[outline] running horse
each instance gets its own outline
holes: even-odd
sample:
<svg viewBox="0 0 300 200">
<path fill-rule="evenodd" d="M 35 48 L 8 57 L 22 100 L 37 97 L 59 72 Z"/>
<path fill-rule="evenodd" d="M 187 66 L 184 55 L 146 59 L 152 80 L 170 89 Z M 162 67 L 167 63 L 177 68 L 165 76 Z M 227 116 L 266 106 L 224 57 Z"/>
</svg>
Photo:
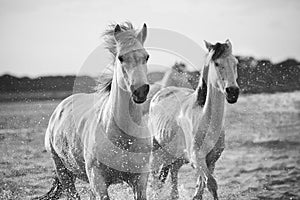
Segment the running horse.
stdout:
<svg viewBox="0 0 300 200">
<path fill-rule="evenodd" d="M 113 56 L 113 73 L 107 78 L 103 78 L 97 92 L 89 94 L 75 94 L 62 101 L 51 116 L 45 137 L 45 147 L 51 154 L 54 161 L 56 176 L 51 190 L 40 199 L 58 199 L 65 190 L 69 199 L 81 199 L 74 185 L 76 178 L 89 182 L 91 190 L 91 199 L 109 200 L 108 189 L 109 185 L 122 182 L 128 183 L 133 188 L 134 200 L 145 200 L 147 183 L 149 172 L 149 163 L 152 142 L 150 138 L 147 125 L 143 126 L 141 104 L 146 101 L 149 90 L 147 75 L 147 62 L 149 55 L 143 47 L 147 34 L 147 28 L 145 23 L 140 31 L 135 30 L 131 23 L 127 22 L 120 25 L 112 24 L 104 34 L 106 47 Z"/>
<path fill-rule="evenodd" d="M 197 184 L 195 193 L 193 199 L 201 199 L 206 186 L 215 199 L 218 200 L 217 189 L 217 183 L 215 179 L 212 175 L 214 170 L 215 164 L 224 149 L 224 142 L 225 134 L 224 129 L 225 107 L 225 100 L 231 104 L 236 103 L 239 95 L 239 88 L 236 81 L 237 77 L 237 60 L 232 54 L 232 46 L 229 40 L 224 43 L 217 43 L 214 45 L 205 41 L 208 52 L 206 56 L 206 63 L 202 69 L 200 79 L 196 90 L 186 88 L 170 87 L 165 88 L 156 93 L 152 99 L 150 104 L 149 117 L 149 127 L 154 139 L 154 147 L 152 165 L 154 176 L 160 182 L 164 182 L 170 170 L 171 173 L 171 196 L 173 200 L 179 198 L 178 189 L 178 172 L 183 164 L 190 163 L 196 168 L 197 176 Z"/>
</svg>

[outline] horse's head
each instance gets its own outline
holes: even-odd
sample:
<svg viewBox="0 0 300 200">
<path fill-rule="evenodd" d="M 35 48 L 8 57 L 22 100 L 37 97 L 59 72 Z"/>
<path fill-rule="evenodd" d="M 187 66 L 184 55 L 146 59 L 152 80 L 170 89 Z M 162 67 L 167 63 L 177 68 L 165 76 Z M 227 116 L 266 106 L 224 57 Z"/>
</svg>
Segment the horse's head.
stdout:
<svg viewBox="0 0 300 200">
<path fill-rule="evenodd" d="M 145 23 L 142 30 L 138 32 L 132 29 L 126 30 L 121 25 L 116 25 L 114 29 L 114 37 L 116 44 L 117 48 L 116 49 L 117 51 L 115 55 L 117 64 L 116 68 L 117 72 L 118 84 L 124 89 L 131 93 L 133 101 L 138 104 L 142 103 L 146 101 L 149 90 L 149 85 L 147 77 L 147 63 L 149 55 L 144 48 L 143 45 L 147 35 L 147 28 Z"/>
<path fill-rule="evenodd" d="M 237 71 L 237 67 L 238 61 L 232 54 L 232 46 L 229 40 L 226 40 L 226 42 L 221 44 L 222 43 L 217 43 L 214 45 L 210 43 L 205 41 L 205 45 L 209 52 L 206 66 L 210 67 L 209 68 L 209 79 L 214 88 L 215 87 L 225 94 L 228 103 L 234 103 L 237 101 L 239 94 L 239 87 L 236 80 L 238 76 Z"/>
</svg>

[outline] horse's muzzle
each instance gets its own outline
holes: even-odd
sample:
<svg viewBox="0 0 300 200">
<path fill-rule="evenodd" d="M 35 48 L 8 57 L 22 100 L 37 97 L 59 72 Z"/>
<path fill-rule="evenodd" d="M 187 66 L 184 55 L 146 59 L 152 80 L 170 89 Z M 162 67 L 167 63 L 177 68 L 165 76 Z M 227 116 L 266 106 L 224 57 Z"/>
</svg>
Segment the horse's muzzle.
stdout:
<svg viewBox="0 0 300 200">
<path fill-rule="evenodd" d="M 133 97 L 133 101 L 138 104 L 144 103 L 146 101 L 147 97 L 147 96 L 149 92 L 150 87 L 149 84 L 145 84 L 133 91 L 132 95 Z"/>
<path fill-rule="evenodd" d="M 237 102 L 239 94 L 239 88 L 237 87 L 228 87 L 225 89 L 226 93 L 226 98 L 228 103 L 232 104 Z"/>
</svg>

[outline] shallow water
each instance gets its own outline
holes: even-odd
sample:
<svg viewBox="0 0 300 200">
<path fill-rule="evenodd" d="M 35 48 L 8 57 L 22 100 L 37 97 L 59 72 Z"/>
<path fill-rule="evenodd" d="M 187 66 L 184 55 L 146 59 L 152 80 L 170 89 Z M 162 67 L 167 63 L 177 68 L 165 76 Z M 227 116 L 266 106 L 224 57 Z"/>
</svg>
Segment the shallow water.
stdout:
<svg viewBox="0 0 300 200">
<path fill-rule="evenodd" d="M 300 199 L 300 92 L 268 94 L 242 96 L 236 105 L 227 105 L 226 132 L 226 148 L 216 165 L 215 176 L 218 182 L 220 199 L 237 199 L 241 200 L 258 199 Z M 44 151 L 43 143 L 45 130 L 50 115 L 59 102 L 50 102 L 0 104 L 0 199 L 27 199 L 45 193 L 50 188 L 53 167 L 49 154 Z M 180 170 L 179 179 L 180 200 L 191 199 L 195 186 L 195 173 L 191 167 L 187 165 Z M 133 199 L 131 189 L 124 184 L 110 187 L 109 191 L 112 199 Z M 170 187 L 169 177 L 165 186 L 158 191 L 149 186 L 148 191 L 149 199 L 169 199 Z M 77 187 L 83 199 L 88 199 L 88 185 L 78 180 Z M 206 190 L 204 199 L 213 199 Z"/>
</svg>

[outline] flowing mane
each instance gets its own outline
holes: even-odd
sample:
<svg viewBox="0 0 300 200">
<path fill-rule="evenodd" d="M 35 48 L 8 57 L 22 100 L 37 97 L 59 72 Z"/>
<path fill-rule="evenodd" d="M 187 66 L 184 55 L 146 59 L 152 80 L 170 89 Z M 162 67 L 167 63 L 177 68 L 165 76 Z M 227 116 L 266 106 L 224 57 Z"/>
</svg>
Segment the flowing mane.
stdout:
<svg viewBox="0 0 300 200">
<path fill-rule="evenodd" d="M 112 22 L 104 32 L 102 35 L 104 38 L 104 44 L 106 49 L 112 54 L 114 60 L 114 62 L 117 54 L 117 46 L 116 41 L 114 37 L 114 29 L 117 24 Z M 136 37 L 138 32 L 133 26 L 131 22 L 125 22 L 121 24 L 119 24 L 122 31 L 124 31 L 125 32 L 122 32 L 127 34 L 122 34 L 122 38 L 121 36 L 120 41 L 124 46 L 128 46 L 136 41 Z"/>
<path fill-rule="evenodd" d="M 104 38 L 104 45 L 107 50 L 112 54 L 113 62 L 114 64 L 117 53 L 117 46 L 116 41 L 114 37 L 114 29 L 117 24 L 115 23 L 111 23 L 113 24 L 108 25 L 108 27 L 101 36 Z M 133 43 L 135 42 L 138 31 L 134 28 L 131 22 L 125 22 L 121 24 L 119 24 L 119 25 L 122 31 L 124 31 L 121 38 L 120 37 L 120 42 L 125 46 L 129 46 Z M 97 85 L 94 89 L 98 92 L 108 92 L 108 94 L 111 90 L 111 87 L 113 75 L 113 73 L 104 73 L 106 74 L 101 74 L 97 80 Z"/>
<path fill-rule="evenodd" d="M 97 84 L 94 89 L 97 91 L 95 92 L 103 93 L 108 92 L 109 94 L 111 90 L 111 86 L 113 77 L 112 73 L 104 73 L 100 75 L 96 80 Z"/>
</svg>

